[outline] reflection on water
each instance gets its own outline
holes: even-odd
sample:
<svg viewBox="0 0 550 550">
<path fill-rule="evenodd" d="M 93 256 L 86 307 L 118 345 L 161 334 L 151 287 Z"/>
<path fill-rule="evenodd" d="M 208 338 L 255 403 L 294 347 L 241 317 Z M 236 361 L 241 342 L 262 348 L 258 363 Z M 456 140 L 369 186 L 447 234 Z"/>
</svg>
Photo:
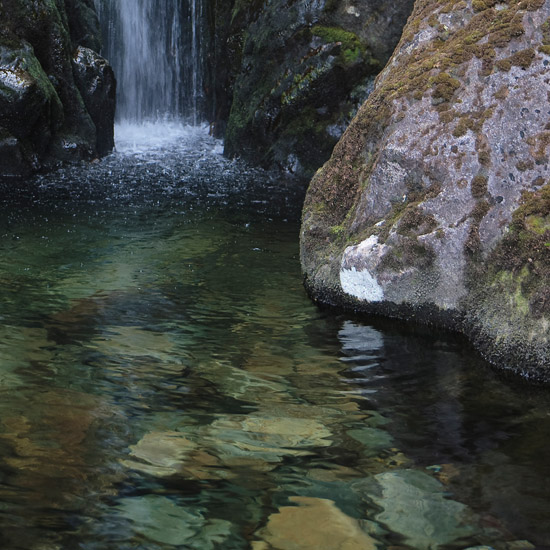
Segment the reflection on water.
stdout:
<svg viewBox="0 0 550 550">
<path fill-rule="evenodd" d="M 0 394 L 0 545 L 7 550 L 238 549 L 267 550 L 463 549 L 477 547 L 517 550 L 550 545 L 549 405 L 547 396 L 499 381 L 459 340 L 318 310 L 305 296 L 300 277 L 297 244 L 301 192 L 273 177 L 221 159 L 219 144 L 199 131 L 173 127 L 169 138 L 157 129 L 119 129 L 119 153 L 96 164 L 65 169 L 24 186 L 3 188 L 0 209 Z"/>
</svg>

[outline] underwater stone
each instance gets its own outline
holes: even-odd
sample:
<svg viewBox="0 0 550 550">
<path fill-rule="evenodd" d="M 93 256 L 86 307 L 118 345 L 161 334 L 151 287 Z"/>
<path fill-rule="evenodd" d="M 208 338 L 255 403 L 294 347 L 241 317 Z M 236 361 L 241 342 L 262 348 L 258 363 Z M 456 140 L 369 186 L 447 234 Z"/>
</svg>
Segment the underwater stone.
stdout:
<svg viewBox="0 0 550 550">
<path fill-rule="evenodd" d="M 299 505 L 281 507 L 277 513 L 271 515 L 266 526 L 258 534 L 269 546 L 256 545 L 256 549 L 271 548 L 279 550 L 377 550 L 376 541 L 361 529 L 359 522 L 340 511 L 331 500 L 318 498 L 296 496 L 289 499 L 292 504 Z"/>
<path fill-rule="evenodd" d="M 381 493 L 368 495 L 383 511 L 375 515 L 376 520 L 387 527 L 391 531 L 401 534 L 409 546 L 418 550 L 434 550 L 464 537 L 473 535 L 477 531 L 467 522 L 469 513 L 465 505 L 447 498 L 444 487 L 436 480 L 428 475 L 416 470 L 396 470 L 375 475 L 374 478 L 380 487 Z"/>
</svg>

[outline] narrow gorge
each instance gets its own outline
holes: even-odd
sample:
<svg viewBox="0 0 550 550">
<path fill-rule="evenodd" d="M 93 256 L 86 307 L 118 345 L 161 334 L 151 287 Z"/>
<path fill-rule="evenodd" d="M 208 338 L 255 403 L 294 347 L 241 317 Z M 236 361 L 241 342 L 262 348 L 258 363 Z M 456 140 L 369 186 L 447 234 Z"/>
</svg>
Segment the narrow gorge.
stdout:
<svg viewBox="0 0 550 550">
<path fill-rule="evenodd" d="M 0 547 L 4 550 L 537 550 L 550 549 L 549 400 L 549 316 L 550 0 L 407 0 L 396 3 L 371 0 L 0 0 Z"/>
</svg>

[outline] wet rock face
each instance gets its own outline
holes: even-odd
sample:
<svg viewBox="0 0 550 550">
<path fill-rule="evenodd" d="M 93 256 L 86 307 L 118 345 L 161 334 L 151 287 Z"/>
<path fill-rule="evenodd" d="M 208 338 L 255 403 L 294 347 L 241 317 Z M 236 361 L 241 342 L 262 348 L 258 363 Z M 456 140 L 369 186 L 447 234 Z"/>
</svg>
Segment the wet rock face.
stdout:
<svg viewBox="0 0 550 550">
<path fill-rule="evenodd" d="M 52 137 L 63 123 L 63 113 L 62 106 L 53 86 L 35 56 L 32 46 L 23 41 L 18 49 L 0 46 L 0 93 L 1 133 L 3 137 L 0 147 L 0 165 L 4 174 L 11 175 L 26 174 L 39 166 L 39 156 L 44 154 Z"/>
<path fill-rule="evenodd" d="M 93 62 L 91 52 L 84 63 L 82 55 L 73 54 L 81 42 L 99 48 L 99 37 L 93 4 L 88 0 L 39 0 L 4 0 L 0 4 L 0 18 L 2 25 L 0 32 L 0 176 L 25 176 L 37 170 L 49 168 L 62 159 L 70 161 L 93 158 L 99 154 L 105 154 L 113 148 L 108 128 L 113 123 L 113 110 L 110 88 L 114 88 L 114 81 L 106 63 L 96 54 Z M 78 83 L 73 72 L 73 64 L 77 76 Z M 96 114 L 102 110 L 101 118 Z M 86 70 L 80 65 L 87 64 Z"/>
<path fill-rule="evenodd" d="M 489 359 L 502 368 L 509 368 L 533 379 L 550 380 L 550 198 L 550 1 L 538 0 L 508 3 L 417 1 L 397 50 L 379 77 L 373 92 L 334 151 L 331 160 L 315 175 L 306 198 L 301 241 L 302 265 L 310 291 L 317 299 L 384 314 L 442 324 L 463 331 Z"/>
<path fill-rule="evenodd" d="M 396 44 L 413 5 L 411 0 L 396 3 L 368 0 L 335 2 L 331 1 L 276 0 L 265 4 L 236 2 L 231 13 L 231 31 L 227 39 L 228 47 L 240 61 L 233 87 L 233 98 L 225 139 L 225 153 L 230 156 L 238 155 L 267 167 L 282 168 L 308 178 L 329 157 L 333 147 L 372 88 L 373 76 L 381 70 Z"/>
<path fill-rule="evenodd" d="M 72 60 L 75 83 L 80 91 L 86 108 L 96 128 L 96 150 L 99 155 L 107 155 L 114 147 L 114 129 L 113 122 L 115 113 L 116 95 L 116 83 L 113 69 L 106 60 L 91 49 L 80 46 L 76 49 Z"/>
</svg>

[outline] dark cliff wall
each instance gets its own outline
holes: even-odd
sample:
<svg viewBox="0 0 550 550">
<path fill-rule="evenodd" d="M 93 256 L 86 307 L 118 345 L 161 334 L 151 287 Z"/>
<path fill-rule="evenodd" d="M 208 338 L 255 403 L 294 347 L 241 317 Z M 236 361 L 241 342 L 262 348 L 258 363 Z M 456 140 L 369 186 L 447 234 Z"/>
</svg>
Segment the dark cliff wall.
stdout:
<svg viewBox="0 0 550 550">
<path fill-rule="evenodd" d="M 412 0 L 395 3 L 378 0 L 321 0 L 312 2 L 304 0 L 272 0 L 268 2 L 236 0 L 232 2 L 217 2 L 212 9 L 212 26 L 216 29 L 212 51 L 215 79 L 211 92 L 214 97 L 216 122 L 218 135 L 225 134 L 225 151 L 228 156 L 239 156 L 266 167 L 285 169 L 308 178 L 328 158 L 334 146 L 371 89 L 373 78 L 384 66 L 398 41 L 413 4 Z"/>
<path fill-rule="evenodd" d="M 108 153 L 113 147 L 113 123 L 115 104 L 115 79 L 109 64 L 97 54 L 100 45 L 99 28 L 92 0 L 0 0 L 0 177 L 13 176 L 25 176 L 35 171 L 53 166 L 56 162 L 89 159 Z"/>
</svg>

